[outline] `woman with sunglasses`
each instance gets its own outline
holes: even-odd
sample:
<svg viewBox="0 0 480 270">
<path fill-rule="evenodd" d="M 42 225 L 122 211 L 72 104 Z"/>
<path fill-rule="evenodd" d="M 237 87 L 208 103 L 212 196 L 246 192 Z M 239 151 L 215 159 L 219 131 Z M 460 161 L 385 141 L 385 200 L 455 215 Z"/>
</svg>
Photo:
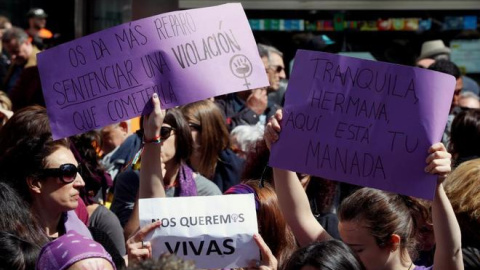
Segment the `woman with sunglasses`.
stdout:
<svg viewBox="0 0 480 270">
<path fill-rule="evenodd" d="M 230 148 L 229 134 L 220 110 L 211 100 L 204 100 L 182 106 L 180 109 L 189 124 L 193 140 L 193 152 L 190 158 L 190 163 L 193 169 L 214 182 L 223 192 L 232 186 L 240 183 L 244 160 L 238 157 Z"/>
<path fill-rule="evenodd" d="M 217 195 L 222 194 L 218 187 L 211 181 L 194 171 L 187 163 L 192 153 L 193 142 L 188 123 L 178 109 L 169 109 L 164 115 L 160 124 L 155 131 L 151 132 L 151 125 L 148 121 L 149 117 L 145 115 L 144 124 L 144 146 L 141 161 L 140 182 L 138 178 L 138 171 L 134 174 L 129 174 L 129 177 L 118 176 L 115 185 L 120 186 L 124 194 L 118 194 L 116 187 L 114 202 L 119 199 L 117 195 L 122 197 L 120 199 L 125 206 L 125 211 L 127 211 L 130 203 L 133 212 L 124 228 L 126 237 L 130 236 L 139 226 L 137 209 L 132 206 L 139 191 L 139 198 L 164 197 L 202 196 Z M 151 167 L 155 168 L 161 183 L 157 182 L 142 190 L 144 179 L 149 177 Z M 149 155 L 154 148 L 157 155 Z"/>
<path fill-rule="evenodd" d="M 0 173 L 30 206 L 33 213 L 37 218 L 49 238 L 57 238 L 71 228 L 86 236 L 91 237 L 90 233 L 85 225 L 81 222 L 73 211 L 78 205 L 80 190 L 85 184 L 77 169 L 77 162 L 69 148 L 68 140 L 64 139 L 53 141 L 49 121 L 45 109 L 39 106 L 33 106 L 18 111 L 7 123 L 0 132 Z"/>
<path fill-rule="evenodd" d="M 73 230 L 84 236 L 97 241 L 102 244 L 113 257 L 117 267 L 122 267 L 125 263 L 107 234 L 97 228 L 88 228 L 77 216 L 74 211 L 79 204 L 80 196 L 80 190 L 84 188 L 85 184 L 78 170 L 78 164 L 70 149 L 70 145 L 67 139 L 53 140 L 46 109 L 39 106 L 32 106 L 19 110 L 0 131 L 0 153 L 4 153 L 0 157 L 0 178 L 15 189 L 20 196 L 24 199 L 41 227 L 50 239 L 55 239 L 69 231 Z"/>
</svg>

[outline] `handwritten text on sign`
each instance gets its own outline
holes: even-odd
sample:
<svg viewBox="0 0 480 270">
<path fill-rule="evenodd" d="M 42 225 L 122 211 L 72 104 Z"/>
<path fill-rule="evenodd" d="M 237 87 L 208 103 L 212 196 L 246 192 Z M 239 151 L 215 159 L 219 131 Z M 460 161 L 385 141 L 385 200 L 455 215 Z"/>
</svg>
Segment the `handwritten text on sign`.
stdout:
<svg viewBox="0 0 480 270">
<path fill-rule="evenodd" d="M 151 241 L 153 256 L 156 257 L 166 252 L 175 253 L 179 256 L 190 260 L 194 260 L 197 268 L 231 268 L 246 267 L 251 259 L 259 259 L 259 250 L 253 239 L 253 235 L 258 232 L 254 198 L 252 193 L 244 195 L 230 195 L 195 197 L 184 197 L 153 199 L 140 199 L 140 223 L 142 227 L 155 221 L 160 220 L 162 224 L 161 228 L 155 230 L 146 240 Z"/>
<path fill-rule="evenodd" d="M 268 80 L 246 17 L 240 4 L 227 4 L 220 6 L 167 13 L 127 23 L 78 39 L 38 54 L 38 63 L 44 95 L 54 139 L 56 139 L 80 133 L 137 116 L 143 112 L 146 105 L 151 107 L 149 100 L 153 93 L 158 93 L 164 109 L 227 93 L 267 86 Z"/>
<path fill-rule="evenodd" d="M 324 53 L 299 50 L 296 55 L 294 67 L 286 95 L 286 104 L 284 109 L 280 139 L 273 147 L 270 160 L 272 166 L 324 177 L 330 179 L 429 199 L 433 199 L 435 183 L 434 177 L 423 172 L 428 148 L 434 143 L 440 141 L 446 122 L 455 86 L 455 80 L 453 76 L 427 70 Z"/>
</svg>

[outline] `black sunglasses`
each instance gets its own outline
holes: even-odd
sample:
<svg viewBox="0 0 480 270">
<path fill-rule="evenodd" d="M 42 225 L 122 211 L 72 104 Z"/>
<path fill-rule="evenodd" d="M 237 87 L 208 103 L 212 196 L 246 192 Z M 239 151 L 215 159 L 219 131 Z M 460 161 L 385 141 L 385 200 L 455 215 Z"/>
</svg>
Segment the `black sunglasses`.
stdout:
<svg viewBox="0 0 480 270">
<path fill-rule="evenodd" d="M 67 163 L 68 164 L 63 164 L 58 168 L 46 168 L 41 171 L 42 176 L 49 177 L 56 177 L 60 178 L 61 181 L 65 183 L 70 183 L 74 181 L 75 181 L 77 174 L 80 172 L 78 167 L 73 164 Z"/>
<path fill-rule="evenodd" d="M 163 141 L 167 140 L 167 139 L 171 136 L 172 130 L 176 130 L 174 128 L 165 126 L 162 126 L 160 132 L 160 139 Z"/>
<path fill-rule="evenodd" d="M 201 131 L 201 125 L 193 123 L 190 123 L 188 124 L 190 128 L 195 130 L 197 131 Z"/>
<path fill-rule="evenodd" d="M 279 65 L 277 66 L 273 66 L 273 65 L 269 67 L 277 73 L 281 73 L 284 69 L 284 67 Z"/>
</svg>

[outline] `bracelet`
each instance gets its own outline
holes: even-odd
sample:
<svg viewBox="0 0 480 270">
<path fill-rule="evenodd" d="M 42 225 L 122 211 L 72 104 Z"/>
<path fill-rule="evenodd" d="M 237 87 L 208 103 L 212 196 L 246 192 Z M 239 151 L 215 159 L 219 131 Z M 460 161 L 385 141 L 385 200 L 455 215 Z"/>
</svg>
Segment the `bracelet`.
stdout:
<svg viewBox="0 0 480 270">
<path fill-rule="evenodd" d="M 144 138 L 144 139 L 143 143 L 146 144 L 150 143 L 159 144 L 161 141 L 161 137 L 159 136 L 157 136 L 152 139 L 148 139 L 148 140 Z"/>
</svg>

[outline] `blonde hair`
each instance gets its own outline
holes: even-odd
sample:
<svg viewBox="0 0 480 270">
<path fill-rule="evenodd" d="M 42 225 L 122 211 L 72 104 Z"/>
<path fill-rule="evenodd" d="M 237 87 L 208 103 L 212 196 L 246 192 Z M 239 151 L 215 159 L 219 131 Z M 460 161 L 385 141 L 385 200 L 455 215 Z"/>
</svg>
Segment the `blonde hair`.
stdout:
<svg viewBox="0 0 480 270">
<path fill-rule="evenodd" d="M 9 98 L 6 93 L 0 90 L 0 108 L 12 111 L 12 103 L 10 99 Z"/>
<path fill-rule="evenodd" d="M 448 197 L 456 214 L 462 214 L 468 216 L 472 222 L 473 220 L 480 224 L 480 159 L 474 159 L 463 163 L 454 170 L 447 178 L 445 182 L 445 190 Z"/>
</svg>

